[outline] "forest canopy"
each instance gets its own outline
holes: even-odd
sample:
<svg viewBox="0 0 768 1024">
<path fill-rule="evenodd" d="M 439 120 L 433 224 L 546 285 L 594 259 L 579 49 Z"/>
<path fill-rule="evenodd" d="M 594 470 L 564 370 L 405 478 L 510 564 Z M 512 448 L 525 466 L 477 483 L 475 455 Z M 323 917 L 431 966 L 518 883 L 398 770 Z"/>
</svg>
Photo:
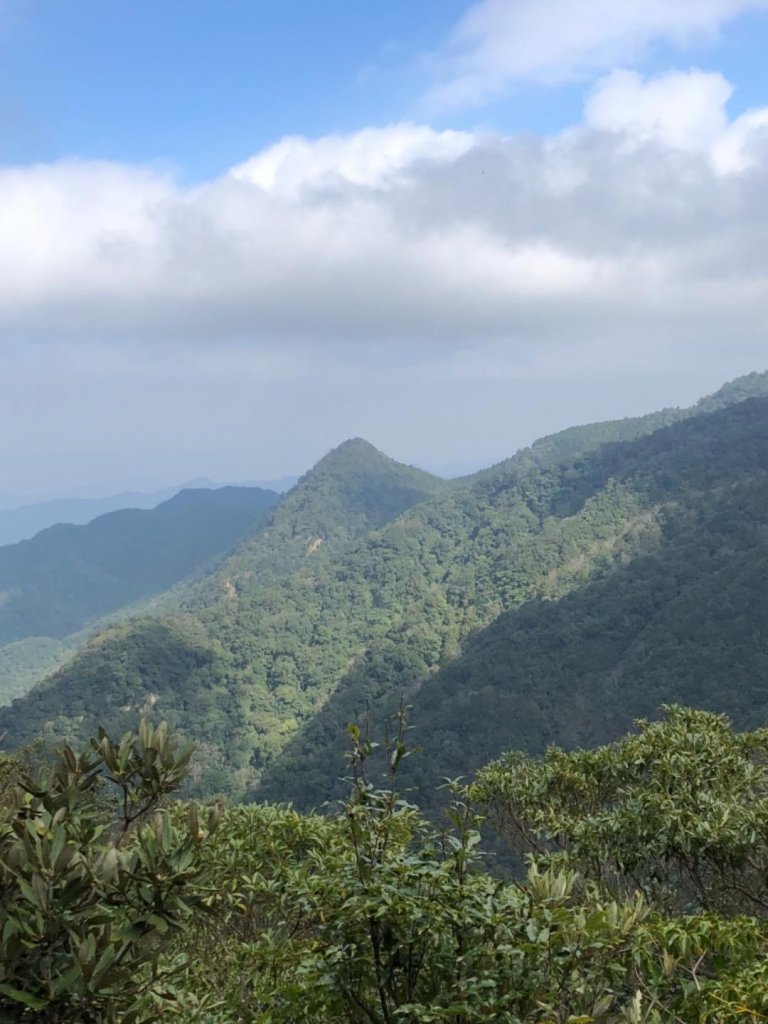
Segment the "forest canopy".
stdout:
<svg viewBox="0 0 768 1024">
<path fill-rule="evenodd" d="M 432 825 L 399 792 L 398 771 L 410 754 L 402 717 L 383 744 L 384 777 L 368 776 L 375 745 L 355 726 L 349 727 L 348 792 L 335 814 L 303 816 L 288 806 L 262 805 L 199 808 L 173 798 L 190 760 L 162 724 L 113 740 L 102 730 L 82 753 L 65 746 L 48 768 L 17 754 L 0 765 L 0 1014 L 3 1020 L 43 1024 L 187 1021 L 203 1024 L 310 1024 L 385 1024 L 427 1022 L 534 1024 L 665 1024 L 669 1021 L 722 1023 L 768 1018 L 768 888 L 768 736 L 764 730 L 738 735 L 724 716 L 676 708 L 617 743 L 590 752 L 549 751 L 542 760 L 511 752 L 483 770 L 470 788 L 451 783 L 446 822 Z M 506 878 L 484 865 L 479 827 L 485 812 L 525 863 L 516 877 Z"/>
</svg>

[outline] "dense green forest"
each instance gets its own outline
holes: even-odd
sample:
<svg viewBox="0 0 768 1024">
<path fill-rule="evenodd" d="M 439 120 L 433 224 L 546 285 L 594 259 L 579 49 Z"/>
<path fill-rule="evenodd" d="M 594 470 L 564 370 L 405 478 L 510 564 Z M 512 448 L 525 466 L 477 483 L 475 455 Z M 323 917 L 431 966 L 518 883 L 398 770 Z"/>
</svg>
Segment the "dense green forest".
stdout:
<svg viewBox="0 0 768 1024">
<path fill-rule="evenodd" d="M 348 731 L 347 790 L 338 808 L 326 816 L 303 816 L 285 805 L 199 806 L 173 801 L 189 767 L 192 749 L 179 749 L 164 724 L 114 739 L 102 729 L 83 751 L 66 747 L 46 766 L 27 753 L 0 759 L 0 1020 L 18 1024 L 449 1024 L 723 1024 L 768 1020 L 768 838 L 768 731 L 734 732 L 726 717 L 670 706 L 662 719 L 609 746 L 574 754 L 552 747 L 541 760 L 510 750 L 483 769 L 470 787 L 451 785 L 445 822 L 431 825 L 401 794 L 397 775 L 410 756 L 404 718 L 394 722 L 382 749 L 386 769 L 382 778 L 369 770 L 375 743 L 354 727 Z M 517 860 L 518 872 L 506 879 L 483 868 L 479 825 L 484 815 Z"/>
<path fill-rule="evenodd" d="M 279 499 L 278 493 L 253 487 L 227 487 L 216 490 L 185 490 L 151 510 L 128 509 L 99 516 L 87 525 L 56 525 L 41 532 L 31 539 L 0 548 L 0 702 L 30 689 L 30 681 L 46 675 L 83 644 L 88 634 L 77 635 L 105 617 L 162 591 L 195 572 L 203 571 L 215 557 L 226 555 L 239 540 L 258 531 Z"/>
<path fill-rule="evenodd" d="M 36 682 L 51 674 L 76 652 L 77 645 L 71 646 L 69 641 L 46 637 L 29 637 L 22 640 L 11 642 L 0 646 L 0 703 L 6 704 L 28 692 Z"/>
<path fill-rule="evenodd" d="M 449 483 L 392 461 L 361 440 L 347 442 L 318 463 L 279 504 L 266 527 L 247 539 L 212 574 L 174 588 L 143 617 L 118 624 L 94 638 L 77 657 L 0 716 L 7 743 L 24 743 L 41 734 L 80 740 L 102 721 L 119 730 L 133 726 L 141 713 L 152 708 L 201 748 L 188 785 L 193 792 L 290 798 L 303 807 L 317 806 L 338 792 L 343 725 L 369 711 L 375 722 L 385 720 L 404 692 L 425 753 L 409 760 L 406 776 L 426 793 L 436 777 L 469 773 L 510 745 L 539 752 L 551 741 L 571 745 L 604 742 L 621 734 L 638 714 L 652 715 L 666 701 L 677 700 L 731 713 L 740 728 L 761 722 L 766 605 L 760 583 L 766 558 L 766 476 L 768 449 L 768 374 L 752 374 L 688 409 L 580 428 L 547 438 L 489 471 Z"/>
<path fill-rule="evenodd" d="M 217 490 L 186 490 L 151 510 L 129 509 L 106 514 L 83 526 L 59 525 L 44 530 L 30 540 L 0 548 L 0 644 L 36 635 L 60 638 L 77 631 L 89 621 L 147 595 L 164 590 L 218 554 L 225 552 L 244 536 L 257 530 L 279 498 L 277 493 L 256 488 L 227 487 Z"/>
</svg>

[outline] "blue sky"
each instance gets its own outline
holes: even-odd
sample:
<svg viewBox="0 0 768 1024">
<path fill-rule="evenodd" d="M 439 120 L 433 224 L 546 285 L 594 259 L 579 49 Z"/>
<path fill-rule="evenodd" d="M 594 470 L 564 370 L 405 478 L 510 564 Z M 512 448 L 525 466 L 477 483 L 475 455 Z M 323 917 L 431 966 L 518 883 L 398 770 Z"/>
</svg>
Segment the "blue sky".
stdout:
<svg viewBox="0 0 768 1024">
<path fill-rule="evenodd" d="M 425 78 L 413 64 L 448 32 L 467 4 L 453 0 L 375 3 L 329 0 L 111 0 L 40 0 L 15 4 L 5 26 L 3 52 L 6 131 L 4 141 L 6 159 L 28 161 L 75 155 L 131 161 L 168 160 L 192 180 L 214 175 L 285 134 L 321 135 L 401 118 Z"/>
<path fill-rule="evenodd" d="M 354 0 L 103 0 L 11 0 L 2 33 L 2 161 L 33 162 L 74 156 L 134 162 L 168 161 L 188 181 L 211 177 L 286 134 L 322 135 L 400 120 L 419 113 L 419 94 L 429 83 L 428 55 L 440 46 L 469 5 L 463 0 L 389 0 L 385 4 Z M 649 72 L 680 64 L 717 68 L 737 87 L 731 106 L 735 114 L 765 99 L 766 14 L 757 12 L 724 22 L 718 36 L 679 48 L 657 39 L 640 62 Z M 553 87 L 518 81 L 500 100 L 469 110 L 442 112 L 429 120 L 438 126 L 472 128 L 479 124 L 505 132 L 552 132 L 577 120 L 589 78 Z"/>
<path fill-rule="evenodd" d="M 0 419 L 6 446 L 0 465 L 0 501 L 163 485 L 187 478 L 250 479 L 299 472 L 346 436 L 363 435 L 396 457 L 437 469 L 460 470 L 495 461 L 542 434 L 571 424 L 689 402 L 734 375 L 767 365 L 768 271 L 764 242 L 768 225 L 768 0 L 426 0 L 380 4 L 335 0 L 0 0 L 0 368 L 8 393 Z"/>
</svg>

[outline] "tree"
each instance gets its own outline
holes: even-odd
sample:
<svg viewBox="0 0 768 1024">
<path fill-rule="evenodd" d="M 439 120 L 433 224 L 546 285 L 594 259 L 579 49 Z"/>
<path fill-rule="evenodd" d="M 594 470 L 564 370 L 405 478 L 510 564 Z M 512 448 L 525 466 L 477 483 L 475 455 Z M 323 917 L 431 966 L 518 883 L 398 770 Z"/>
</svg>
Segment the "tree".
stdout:
<svg viewBox="0 0 768 1024">
<path fill-rule="evenodd" d="M 660 722 L 640 721 L 640 733 L 594 750 L 567 752 L 552 746 L 541 760 L 517 752 L 507 753 L 481 771 L 473 788 L 473 797 L 487 808 L 498 831 L 516 853 L 562 854 L 572 868 L 601 883 L 614 896 L 625 899 L 639 889 L 653 906 L 666 912 L 700 908 L 728 914 L 743 913 L 765 915 L 768 905 L 768 728 L 737 735 L 726 716 L 671 705 Z"/>
<path fill-rule="evenodd" d="M 41 1024 L 139 1024 L 159 1020 L 158 1002 L 173 995 L 167 984 L 179 965 L 160 957 L 203 897 L 197 850 L 205 837 L 194 806 L 190 806 L 185 829 L 174 826 L 163 803 L 184 778 L 192 750 L 179 750 L 163 723 L 156 728 L 143 721 L 138 734 L 126 734 L 116 743 L 102 730 L 83 754 L 64 746 L 49 769 L 15 779 L 0 827 L 0 1019 L 9 1022 L 35 1022 Z M 208 832 L 216 827 L 217 815 L 214 811 L 207 824 Z"/>
</svg>

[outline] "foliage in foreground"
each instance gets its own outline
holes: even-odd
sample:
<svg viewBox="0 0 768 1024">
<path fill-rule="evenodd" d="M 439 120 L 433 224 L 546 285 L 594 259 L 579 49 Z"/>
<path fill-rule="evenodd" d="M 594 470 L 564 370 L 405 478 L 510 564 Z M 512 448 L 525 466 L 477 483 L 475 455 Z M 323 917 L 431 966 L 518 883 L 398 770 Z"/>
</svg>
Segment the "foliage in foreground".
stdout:
<svg viewBox="0 0 768 1024">
<path fill-rule="evenodd" d="M 194 809 L 177 803 L 156 811 L 187 769 L 162 728 L 113 743 L 105 734 L 81 757 L 66 749 L 49 775 L 35 784 L 21 776 L 19 762 L 7 762 L 0 838 L 2 967 L 0 1021 L 244 1024 L 716 1024 L 768 1020 L 768 981 L 766 733 L 735 735 L 723 717 L 673 707 L 664 720 L 615 745 L 587 753 L 551 752 L 542 762 L 510 756 L 488 767 L 470 789 L 449 782 L 450 808 L 446 829 L 435 828 L 397 794 L 396 775 L 407 753 L 402 729 L 382 746 L 388 777 L 378 788 L 369 777 L 375 745 L 351 726 L 350 795 L 334 816 L 303 816 L 290 808 L 264 805 L 228 807 L 218 828 L 203 838 Z M 507 837 L 536 847 L 521 878 L 507 882 L 483 870 L 473 800 L 482 801 Z M 95 781 L 102 774 L 122 792 L 118 807 L 105 799 Z M 696 888 L 693 865 L 708 884 Z"/>
<path fill-rule="evenodd" d="M 582 822 L 582 848 L 556 846 L 529 858 L 524 881 L 502 882 L 481 869 L 477 820 L 469 801 L 476 794 L 451 783 L 450 828 L 439 832 L 398 796 L 393 781 L 405 751 L 401 736 L 385 747 L 391 775 L 388 786 L 377 790 L 364 774 L 374 746 L 353 729 L 352 792 L 336 818 L 304 817 L 289 809 L 261 806 L 233 808 L 203 854 L 219 885 L 208 916 L 196 919 L 186 939 L 193 965 L 184 983 L 188 994 L 179 1011 L 181 1019 L 254 1024 L 385 1024 L 427 1022 L 534 1024 L 664 1024 L 768 1019 L 768 924 L 726 900 L 718 912 L 697 900 L 680 871 L 670 871 L 663 900 L 651 886 L 616 885 L 617 873 L 592 869 L 602 862 L 584 855 L 592 828 L 596 844 L 607 843 L 616 859 L 631 858 L 646 839 L 629 828 L 607 840 L 587 787 L 580 802 L 581 754 L 562 755 L 573 786 L 568 803 L 544 805 L 552 837 Z M 643 806 L 660 831 L 653 853 L 663 861 L 678 842 L 702 853 L 708 833 L 713 858 L 735 849 L 729 816 L 748 802 L 755 823 L 768 808 L 760 780 L 765 735 L 735 736 L 722 717 L 673 708 L 646 743 L 645 774 L 659 779 L 672 764 L 680 791 L 702 784 L 702 814 L 696 815 L 693 795 L 685 807 L 660 797 L 654 809 L 641 766 L 615 782 L 636 811 Z M 741 863 L 731 861 L 728 877 L 762 892 L 754 867 L 765 854 L 766 833 L 749 831 Z M 605 762 L 621 759 L 648 735 L 648 727 L 640 736 L 594 753 Z M 530 783 L 512 777 L 505 794 L 521 802 L 531 796 Z M 701 772 L 705 760 L 726 756 L 721 773 L 711 764 L 709 784 Z M 529 762 L 529 774 L 547 773 L 546 763 Z M 489 799 L 489 776 L 477 795 Z M 668 898 L 678 881 L 685 881 L 676 899 Z M 213 964 L 202 955 L 214 948 Z"/>
<path fill-rule="evenodd" d="M 189 808 L 186 828 L 175 827 L 161 803 L 183 780 L 191 750 L 179 751 L 163 725 L 155 729 L 143 722 L 139 735 L 127 734 L 116 744 L 103 731 L 88 751 L 78 754 L 66 746 L 50 768 L 30 777 L 17 758 L 0 764 L 3 781 L 0 841 L 0 1019 L 4 1022 L 38 1022 L 42 1024 L 97 1024 L 159 1020 L 158 1006 L 175 964 L 160 958 L 201 897 L 191 886 L 202 879 L 198 848 L 203 837 L 194 807 Z"/>
</svg>

